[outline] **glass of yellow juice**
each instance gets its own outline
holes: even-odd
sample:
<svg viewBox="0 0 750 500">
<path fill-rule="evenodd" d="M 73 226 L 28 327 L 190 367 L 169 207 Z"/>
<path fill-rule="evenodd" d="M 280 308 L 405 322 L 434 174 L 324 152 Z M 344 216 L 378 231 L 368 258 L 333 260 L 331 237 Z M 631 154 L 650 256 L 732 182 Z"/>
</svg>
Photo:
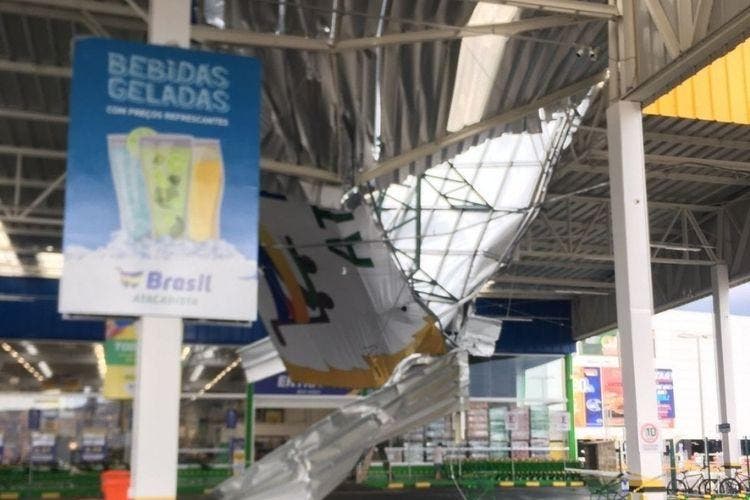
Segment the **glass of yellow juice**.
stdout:
<svg viewBox="0 0 750 500">
<path fill-rule="evenodd" d="M 195 241 L 206 241 L 220 238 L 220 213 L 224 184 L 224 172 L 220 140 L 194 138 L 192 144 L 192 169 L 191 182 L 188 206 L 188 237 Z"/>
</svg>

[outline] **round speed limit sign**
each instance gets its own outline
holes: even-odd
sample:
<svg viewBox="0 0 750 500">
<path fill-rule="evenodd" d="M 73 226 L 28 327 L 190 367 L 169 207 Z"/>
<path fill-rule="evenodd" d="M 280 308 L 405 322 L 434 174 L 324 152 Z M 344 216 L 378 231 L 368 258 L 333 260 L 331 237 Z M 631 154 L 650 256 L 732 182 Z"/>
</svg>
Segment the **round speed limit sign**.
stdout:
<svg viewBox="0 0 750 500">
<path fill-rule="evenodd" d="M 641 426 L 640 431 L 640 436 L 642 441 L 646 444 L 654 444 L 658 442 L 659 436 L 659 430 L 654 424 L 650 423 L 646 423 Z"/>
</svg>

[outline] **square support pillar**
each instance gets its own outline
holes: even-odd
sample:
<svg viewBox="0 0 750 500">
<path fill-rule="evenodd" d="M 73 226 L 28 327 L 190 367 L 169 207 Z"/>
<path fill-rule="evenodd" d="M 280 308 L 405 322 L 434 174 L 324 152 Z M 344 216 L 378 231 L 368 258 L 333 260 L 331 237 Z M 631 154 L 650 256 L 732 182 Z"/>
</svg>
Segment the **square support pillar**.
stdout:
<svg viewBox="0 0 750 500">
<path fill-rule="evenodd" d="M 628 468 L 632 476 L 631 486 L 657 490 L 664 486 L 661 458 L 662 447 L 657 412 L 654 345 L 652 331 L 653 300 L 652 293 L 651 262 L 641 107 L 639 103 L 617 100 L 607 110 L 609 165 L 616 287 L 617 318 L 620 336 L 620 354 L 625 404 L 625 420 Z M 665 498 L 663 493 L 650 494 L 648 498 Z"/>
<path fill-rule="evenodd" d="M 729 430 L 720 430 L 722 441 L 723 459 L 725 467 L 739 466 L 740 456 L 740 444 L 737 434 L 737 414 L 734 381 L 733 354 L 730 323 L 729 290 L 728 270 L 726 264 L 718 264 L 712 267 L 711 276 L 713 295 L 713 306 L 718 392 L 719 424 L 728 424 Z"/>
<path fill-rule="evenodd" d="M 181 318 L 143 317 L 139 323 L 138 332 L 136 366 L 136 384 L 133 411 L 133 421 L 131 459 L 131 483 L 129 498 L 154 498 L 165 499 L 176 498 L 177 486 L 179 419 L 182 368 L 181 361 L 183 323 Z M 191 0 L 150 0 L 148 35 L 149 43 L 189 47 Z"/>
<path fill-rule="evenodd" d="M 142 317 L 138 325 L 135 389 L 133 409 L 133 419 L 131 457 L 131 484 L 129 499 L 158 498 L 163 499 L 176 498 L 177 484 L 179 418 L 181 383 L 181 352 L 183 327 L 181 319 L 167 318 Z"/>
</svg>

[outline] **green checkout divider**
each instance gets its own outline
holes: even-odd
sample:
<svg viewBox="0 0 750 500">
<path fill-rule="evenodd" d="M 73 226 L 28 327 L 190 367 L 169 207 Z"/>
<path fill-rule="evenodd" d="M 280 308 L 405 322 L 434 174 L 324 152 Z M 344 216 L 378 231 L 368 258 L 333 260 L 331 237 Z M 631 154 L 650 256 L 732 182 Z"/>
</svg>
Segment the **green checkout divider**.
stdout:
<svg viewBox="0 0 750 500">
<path fill-rule="evenodd" d="M 565 467 L 570 467 L 569 462 L 534 460 L 525 461 L 495 460 L 493 461 L 467 461 L 461 464 L 460 471 L 457 464 L 452 465 L 452 469 L 458 483 L 468 488 L 510 487 L 583 487 L 584 483 L 580 476 L 565 471 Z M 369 470 L 364 485 L 375 488 L 393 488 L 393 484 L 402 484 L 404 489 L 414 487 L 418 483 L 430 483 L 431 487 L 453 486 L 451 478 L 451 467 L 447 464 L 442 467 L 440 480 L 435 480 L 435 470 L 433 465 L 395 465 L 391 467 L 390 476 L 383 465 L 372 466 Z"/>
<path fill-rule="evenodd" d="M 101 497 L 100 471 L 83 471 L 79 472 L 61 471 L 44 471 L 34 470 L 31 475 L 31 482 L 28 469 L 14 468 L 0 468 L 0 500 L 48 498 L 93 497 Z M 187 495 L 201 495 L 226 479 L 231 475 L 231 469 L 180 469 L 178 473 L 178 494 Z"/>
</svg>

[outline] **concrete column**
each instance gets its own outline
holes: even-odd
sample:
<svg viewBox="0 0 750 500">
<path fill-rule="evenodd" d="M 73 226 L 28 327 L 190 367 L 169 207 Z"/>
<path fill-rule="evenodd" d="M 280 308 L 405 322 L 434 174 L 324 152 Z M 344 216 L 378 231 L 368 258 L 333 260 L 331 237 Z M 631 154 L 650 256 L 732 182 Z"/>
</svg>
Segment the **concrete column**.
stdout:
<svg viewBox="0 0 750 500">
<path fill-rule="evenodd" d="M 733 356 L 730 323 L 728 270 L 726 264 L 719 264 L 712 267 L 711 276 L 713 295 L 714 324 L 717 374 L 719 417 L 720 424 L 726 424 L 730 427 L 728 431 L 721 431 L 723 456 L 725 467 L 739 464 L 740 458 L 740 444 L 737 432 L 737 414 L 734 381 Z"/>
<path fill-rule="evenodd" d="M 133 425 L 131 459 L 131 487 L 129 493 L 130 498 L 156 498 L 165 499 L 176 498 L 177 482 L 179 416 L 181 385 L 181 357 L 183 324 L 180 318 L 166 318 L 144 317 L 139 322 L 136 364 L 136 385 L 133 409 Z M 150 43 L 188 47 L 190 31 L 190 0 L 150 0 L 148 36 Z"/>
<path fill-rule="evenodd" d="M 625 421 L 628 469 L 632 476 L 631 488 L 663 489 L 661 458 L 662 443 L 658 426 L 657 413 L 654 349 L 652 330 L 653 306 L 649 232 L 641 108 L 639 103 L 617 100 L 607 110 L 609 165 L 616 287 L 617 318 L 620 335 L 620 353 L 625 403 Z M 664 493 L 650 494 L 648 498 L 664 498 Z"/>
<path fill-rule="evenodd" d="M 131 462 L 131 481 L 130 498 L 154 498 L 167 499 L 176 497 L 177 482 L 179 414 L 181 385 L 181 361 L 182 323 L 181 319 L 144 317 L 139 321 L 136 366 L 136 384 L 133 411 Z"/>
</svg>

